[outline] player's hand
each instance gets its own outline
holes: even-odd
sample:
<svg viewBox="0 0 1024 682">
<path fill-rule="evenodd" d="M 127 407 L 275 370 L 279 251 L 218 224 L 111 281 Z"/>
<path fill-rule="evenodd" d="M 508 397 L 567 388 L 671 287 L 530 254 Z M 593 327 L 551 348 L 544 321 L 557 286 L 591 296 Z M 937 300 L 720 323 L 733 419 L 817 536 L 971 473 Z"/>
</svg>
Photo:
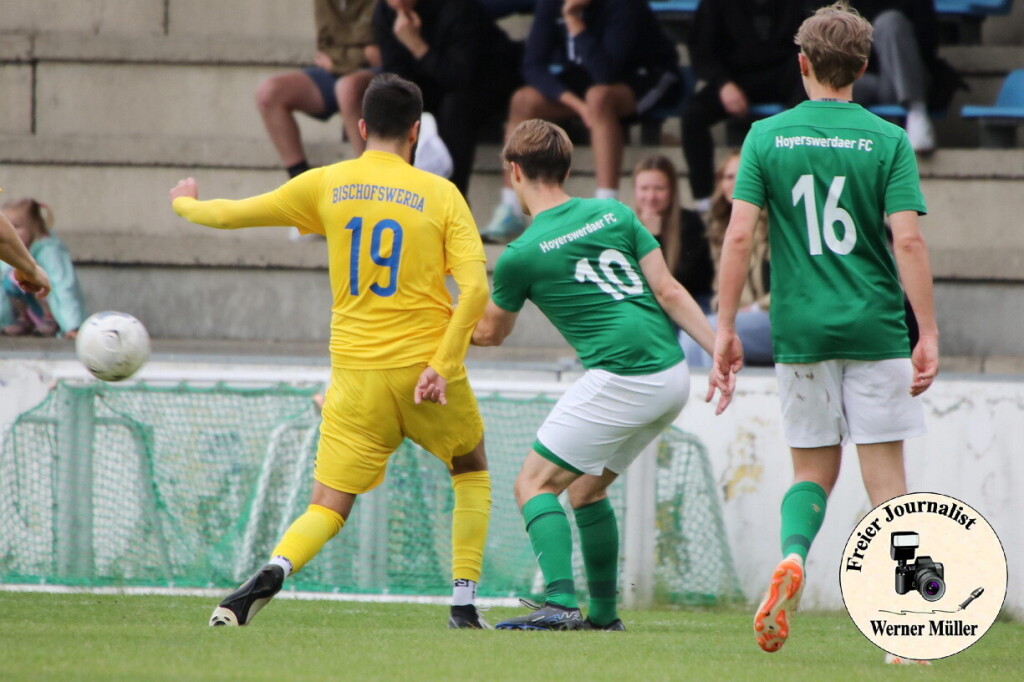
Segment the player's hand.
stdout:
<svg viewBox="0 0 1024 682">
<path fill-rule="evenodd" d="M 911 356 L 914 373 L 910 390 L 910 394 L 915 397 L 921 394 L 929 388 L 938 373 L 939 367 L 938 339 L 934 336 L 921 336 L 914 348 Z"/>
<path fill-rule="evenodd" d="M 321 51 L 317 51 L 314 56 L 314 64 L 320 68 L 327 71 L 331 71 L 334 65 L 332 59 L 325 53 Z"/>
<path fill-rule="evenodd" d="M 746 116 L 748 108 L 748 102 L 745 93 L 734 83 L 730 81 L 721 87 L 719 92 L 720 100 L 727 113 L 733 116 Z"/>
<path fill-rule="evenodd" d="M 414 389 L 414 401 L 418 406 L 423 400 L 446 405 L 446 393 L 447 380 L 441 376 L 432 368 L 428 366 L 421 374 Z"/>
<path fill-rule="evenodd" d="M 713 364 L 709 374 L 709 385 L 707 394 L 705 398 L 706 402 L 711 402 L 717 389 L 721 393 L 716 408 L 716 415 L 721 415 L 730 403 L 735 389 L 736 375 L 742 368 L 743 362 L 743 352 L 742 345 L 735 331 L 721 329 L 717 332 L 714 350 Z"/>
<path fill-rule="evenodd" d="M 190 177 L 180 180 L 169 192 L 169 197 L 172 204 L 176 198 L 183 197 L 190 197 L 196 199 L 198 198 L 198 189 L 196 180 Z"/>
<path fill-rule="evenodd" d="M 41 266 L 37 264 L 32 272 L 14 269 L 13 273 L 14 279 L 20 289 L 38 298 L 44 298 L 51 292 L 51 284 L 46 273 Z"/>
</svg>

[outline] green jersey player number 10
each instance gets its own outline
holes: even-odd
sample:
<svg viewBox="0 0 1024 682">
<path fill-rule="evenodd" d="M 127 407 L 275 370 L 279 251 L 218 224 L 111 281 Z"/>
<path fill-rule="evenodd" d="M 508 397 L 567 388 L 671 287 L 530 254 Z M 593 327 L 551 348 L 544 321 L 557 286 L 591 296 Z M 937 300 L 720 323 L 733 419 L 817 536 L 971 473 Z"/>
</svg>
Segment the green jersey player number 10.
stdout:
<svg viewBox="0 0 1024 682">
<path fill-rule="evenodd" d="M 845 186 L 846 176 L 838 176 L 834 177 L 829 188 L 822 216 L 823 230 L 819 222 L 814 189 L 814 178 L 811 174 L 801 175 L 792 190 L 793 206 L 797 206 L 801 200 L 804 201 L 808 232 L 810 256 L 822 255 L 822 235 L 827 246 L 833 252 L 839 255 L 849 254 L 856 244 L 857 234 L 855 224 L 851 215 L 845 210 L 838 206 L 839 198 Z M 843 235 L 840 240 L 835 227 L 837 222 L 843 226 Z"/>
<path fill-rule="evenodd" d="M 375 282 L 370 285 L 370 290 L 375 294 L 382 297 L 392 296 L 397 291 L 398 273 L 403 237 L 402 227 L 396 220 L 385 219 L 378 222 L 373 228 L 369 253 L 372 262 L 378 266 L 390 268 L 387 286 L 381 286 Z M 359 296 L 359 278 L 360 254 L 363 224 L 363 217 L 353 217 L 344 229 L 352 231 L 352 238 L 350 258 L 350 295 Z M 389 255 L 385 256 L 381 253 L 382 240 L 384 232 L 390 230 L 393 236 Z"/>
<path fill-rule="evenodd" d="M 598 266 L 604 277 L 596 271 L 588 259 L 582 258 L 577 261 L 575 273 L 575 279 L 579 282 L 592 282 L 615 300 L 622 300 L 628 295 L 638 295 L 644 292 L 643 283 L 635 271 L 622 253 L 613 249 L 606 249 L 599 255 Z M 629 281 L 625 283 L 614 270 L 613 266 L 617 266 Z"/>
</svg>

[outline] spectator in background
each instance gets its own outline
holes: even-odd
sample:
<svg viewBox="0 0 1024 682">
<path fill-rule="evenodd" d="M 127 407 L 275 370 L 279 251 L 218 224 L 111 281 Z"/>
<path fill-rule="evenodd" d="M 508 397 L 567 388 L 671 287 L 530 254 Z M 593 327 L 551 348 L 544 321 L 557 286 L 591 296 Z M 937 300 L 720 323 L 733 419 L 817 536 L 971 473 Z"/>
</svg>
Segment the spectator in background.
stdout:
<svg viewBox="0 0 1024 682">
<path fill-rule="evenodd" d="M 615 198 L 618 192 L 624 142 L 623 119 L 644 113 L 658 103 L 679 94 L 678 54 L 673 44 L 663 33 L 648 3 L 635 0 L 538 0 L 523 62 L 524 85 L 512 97 L 507 128 L 508 135 L 522 121 L 535 118 L 553 121 L 579 116 L 589 130 L 595 165 L 598 198 Z M 525 220 L 506 173 L 502 199 L 484 233 L 485 241 L 508 242 L 525 228 Z"/>
<path fill-rule="evenodd" d="M 52 289 L 46 298 L 21 289 L 16 275 L 17 270 L 5 265 L 1 270 L 4 294 L 4 306 L 11 311 L 3 316 L 14 320 L 1 329 L 6 336 L 22 336 L 26 335 L 76 337 L 78 329 L 87 316 L 84 300 L 68 251 L 61 241 L 49 231 L 53 221 L 52 213 L 47 206 L 33 199 L 22 199 L 5 203 L 2 208 L 4 216 L 16 230 L 20 239 L 31 255 L 46 272 L 52 283 Z"/>
<path fill-rule="evenodd" d="M 745 362 L 750 365 L 770 366 L 773 361 L 771 331 L 769 316 L 770 298 L 770 253 L 768 241 L 767 212 L 762 212 L 754 231 L 747 271 L 736 317 L 736 331 L 743 345 Z M 716 170 L 716 187 L 711 203 L 707 235 L 715 271 L 714 286 L 716 298 L 711 305 L 717 310 L 718 272 L 726 231 L 732 210 L 734 188 L 741 154 L 733 151 Z M 689 337 L 681 333 L 680 338 L 690 367 L 710 368 L 713 359 L 703 348 Z M 709 315 L 709 321 L 717 330 L 717 315 Z"/>
<path fill-rule="evenodd" d="M 372 20 L 374 40 L 380 51 L 383 71 L 396 74 L 417 84 L 423 92 L 425 110 L 433 113 L 440 137 L 450 154 L 453 166 L 451 180 L 463 194 L 467 193 L 478 133 L 482 125 L 493 119 L 504 118 L 510 95 L 521 82 L 517 67 L 521 58 L 521 46 L 510 39 L 495 23 L 479 0 L 383 0 L 376 5 Z M 346 98 L 342 103 L 343 116 L 347 120 L 356 105 L 360 118 L 362 104 L 360 91 L 359 97 Z"/>
<path fill-rule="evenodd" d="M 714 188 L 714 149 L 710 130 L 713 125 L 729 117 L 746 118 L 750 104 L 778 102 L 792 106 L 805 98 L 798 70 L 794 68 L 799 51 L 792 40 L 801 23 L 810 14 L 808 4 L 801 0 L 715 0 L 700 3 L 694 18 L 689 48 L 695 76 L 705 84 L 684 106 L 682 117 L 682 148 L 689 172 L 689 182 L 696 209 L 703 213 L 709 209 Z"/>
<path fill-rule="evenodd" d="M 851 4 L 873 25 L 873 45 L 867 73 L 855 82 L 854 101 L 863 105 L 897 103 L 907 109 L 905 128 L 912 147 L 916 152 L 927 153 L 935 149 L 934 131 L 928 113 L 929 102 L 937 108 L 947 107 L 956 88 L 963 87 L 960 78 L 952 68 L 938 57 L 937 18 L 933 0 L 856 0 Z"/>
<path fill-rule="evenodd" d="M 51 284 L 45 271 L 34 259 L 15 228 L 1 211 L 0 214 L 0 262 L 4 265 L 9 266 L 13 269 L 11 273 L 16 284 L 24 291 L 34 295 L 40 299 L 45 298 L 51 290 Z M 7 313 L 0 304 L 0 318 L 4 317 Z M 6 303 L 6 299 L 2 299 L 2 303 Z"/>
<path fill-rule="evenodd" d="M 640 161 L 634 169 L 634 210 L 641 222 L 660 244 L 670 273 L 687 289 L 705 313 L 709 312 L 712 292 L 713 267 L 704 224 L 697 212 L 680 208 L 677 169 L 670 159 L 661 155 L 654 155 Z"/>
<path fill-rule="evenodd" d="M 340 110 L 335 93 L 335 83 L 343 75 L 354 72 L 368 65 L 367 47 L 373 41 L 370 22 L 374 0 L 313 0 L 317 31 L 317 50 L 312 67 L 271 76 L 262 81 L 256 90 L 256 103 L 270 138 L 290 178 L 310 169 L 302 143 L 300 131 L 293 113 L 299 111 L 324 122 Z M 358 130 L 347 130 L 350 140 L 359 140 Z"/>
<path fill-rule="evenodd" d="M 536 0 L 477 0 L 484 6 L 488 13 L 488 15 L 497 20 L 513 14 L 528 14 L 533 12 L 536 4 Z"/>
</svg>

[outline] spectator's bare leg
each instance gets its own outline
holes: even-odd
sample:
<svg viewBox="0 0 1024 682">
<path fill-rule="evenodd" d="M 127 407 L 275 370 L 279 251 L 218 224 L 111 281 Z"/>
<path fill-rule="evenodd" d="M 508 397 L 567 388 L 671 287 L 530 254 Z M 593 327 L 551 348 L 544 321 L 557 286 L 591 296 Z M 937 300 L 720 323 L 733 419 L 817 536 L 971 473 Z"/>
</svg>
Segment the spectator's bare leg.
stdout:
<svg viewBox="0 0 1024 682">
<path fill-rule="evenodd" d="M 265 78 L 259 85 L 256 92 L 256 103 L 270 138 L 280 156 L 282 163 L 286 168 L 305 161 L 305 155 L 298 126 L 291 112 L 298 111 L 313 115 L 319 115 L 324 109 L 323 99 L 315 83 L 304 72 L 294 71 Z"/>
<path fill-rule="evenodd" d="M 623 155 L 624 137 L 621 119 L 635 111 L 635 97 L 631 89 L 626 84 L 594 85 L 587 90 L 585 100 L 590 111 L 591 123 L 591 145 L 594 153 L 597 188 L 618 191 Z"/>
<path fill-rule="evenodd" d="M 336 82 L 335 91 L 345 133 L 355 155 L 361 155 L 365 148 L 365 142 L 359 133 L 358 122 L 362 116 L 362 100 L 365 92 L 374 76 L 373 70 L 359 70 L 343 77 Z"/>
<path fill-rule="evenodd" d="M 568 119 L 575 116 L 575 112 L 569 107 L 559 102 L 548 99 L 536 89 L 530 86 L 523 86 L 513 94 L 509 108 L 509 117 L 505 133 L 506 142 L 518 124 L 526 120 L 537 118 L 552 121 Z M 512 188 L 507 171 L 504 174 L 504 183 L 506 188 Z"/>
</svg>

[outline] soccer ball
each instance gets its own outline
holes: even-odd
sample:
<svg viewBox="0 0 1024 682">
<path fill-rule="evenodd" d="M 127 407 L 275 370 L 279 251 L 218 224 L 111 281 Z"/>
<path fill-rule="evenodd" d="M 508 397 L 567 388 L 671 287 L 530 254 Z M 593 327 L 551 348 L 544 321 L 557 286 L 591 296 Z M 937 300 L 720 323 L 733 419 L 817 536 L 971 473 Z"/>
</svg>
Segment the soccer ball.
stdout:
<svg viewBox="0 0 1024 682">
<path fill-rule="evenodd" d="M 133 316 L 119 312 L 105 311 L 93 314 L 81 325 L 76 340 L 76 351 L 79 359 L 92 375 L 103 381 L 114 382 L 123 380 L 133 375 L 148 359 L 150 351 L 150 341 L 148 333 L 142 323 Z"/>
</svg>

